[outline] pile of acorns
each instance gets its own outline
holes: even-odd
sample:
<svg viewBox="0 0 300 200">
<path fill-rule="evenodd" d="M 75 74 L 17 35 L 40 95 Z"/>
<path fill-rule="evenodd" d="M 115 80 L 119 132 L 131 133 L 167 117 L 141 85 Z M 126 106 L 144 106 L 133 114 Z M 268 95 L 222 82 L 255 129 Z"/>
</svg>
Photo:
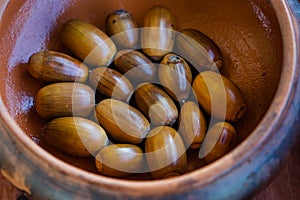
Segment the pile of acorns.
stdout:
<svg viewBox="0 0 300 200">
<path fill-rule="evenodd" d="M 222 55 L 220 50 L 210 38 L 199 31 L 194 29 L 186 29 L 180 32 L 175 32 L 175 20 L 170 10 L 162 6 L 154 6 L 144 15 L 143 26 L 139 29 L 131 14 L 124 10 L 118 10 L 107 16 L 106 22 L 108 35 L 90 23 L 75 19 L 68 21 L 61 30 L 61 40 L 64 46 L 71 51 L 76 58 L 56 51 L 46 51 L 35 53 L 30 57 L 28 70 L 32 76 L 49 84 L 39 90 L 35 99 L 35 108 L 39 115 L 48 121 L 43 130 L 43 137 L 48 143 L 65 153 L 74 156 L 94 156 L 97 169 L 101 174 L 116 177 L 123 177 L 133 173 L 140 173 L 150 171 L 154 179 L 166 178 L 175 176 L 185 173 L 187 162 L 186 149 L 199 149 L 199 156 L 205 159 L 208 163 L 217 159 L 229 151 L 235 146 L 236 138 L 236 130 L 229 122 L 237 121 L 244 115 L 246 108 L 245 98 L 239 88 L 231 81 L 216 71 L 222 67 Z M 217 123 L 208 126 L 207 116 Z"/>
</svg>

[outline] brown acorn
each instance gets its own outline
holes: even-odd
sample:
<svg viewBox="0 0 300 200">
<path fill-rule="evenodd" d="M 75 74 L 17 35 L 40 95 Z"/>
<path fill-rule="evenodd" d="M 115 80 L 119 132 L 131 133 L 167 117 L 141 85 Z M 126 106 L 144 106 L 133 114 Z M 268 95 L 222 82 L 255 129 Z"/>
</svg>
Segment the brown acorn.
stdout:
<svg viewBox="0 0 300 200">
<path fill-rule="evenodd" d="M 204 71 L 198 75 L 195 79 L 193 83 L 193 88 L 198 101 L 207 113 L 208 113 L 213 117 L 218 119 L 232 121 L 236 121 L 243 117 L 246 111 L 246 101 L 244 96 L 242 92 L 237 85 L 230 80 L 224 76 L 218 73 L 211 71 Z"/>
<path fill-rule="evenodd" d="M 107 31 L 110 36 L 114 36 L 112 38 L 120 48 L 125 48 L 134 49 L 137 45 L 139 37 L 139 35 L 138 26 L 131 13 L 130 14 L 127 10 L 121 9 L 123 10 L 117 10 L 114 12 L 108 15 L 106 19 L 106 27 Z"/>
<path fill-rule="evenodd" d="M 102 31 L 95 26 L 91 24 L 77 19 L 73 19 L 65 23 L 61 31 L 61 40 L 64 46 L 70 50 L 78 57 L 87 64 L 91 66 L 105 67 L 109 65 L 112 61 L 116 53 L 116 47 L 113 41 Z"/>
<path fill-rule="evenodd" d="M 157 74 L 157 68 L 153 62 L 147 57 L 143 54 L 137 51 L 129 50 L 122 50 L 117 53 L 114 63 L 115 67 L 126 76 L 133 82 L 138 82 L 136 83 L 145 82 L 154 82 L 155 79 Z"/>
<path fill-rule="evenodd" d="M 205 117 L 198 104 L 194 102 L 190 101 L 188 101 L 182 105 L 180 114 L 179 123 L 179 127 L 178 131 L 180 134 L 187 148 L 195 149 L 200 148 L 204 139 L 206 133 L 207 127 L 206 121 Z"/>
<path fill-rule="evenodd" d="M 155 179 L 168 178 L 174 177 L 184 173 L 187 167 L 187 163 L 186 150 L 183 142 L 180 136 L 175 129 L 167 126 L 159 126 L 150 131 L 146 139 L 145 145 L 145 149 L 146 157 L 149 169 L 153 178 Z"/>
<path fill-rule="evenodd" d="M 57 118 L 57 117 L 76 116 L 85 117 L 89 115 L 95 106 L 95 94 L 92 88 L 88 86 L 81 83 L 72 83 L 64 82 L 62 83 L 55 83 L 45 86 L 38 91 L 35 100 L 35 108 L 39 115 L 46 119 Z"/>
<path fill-rule="evenodd" d="M 221 157 L 227 153 L 231 150 L 236 146 L 237 136 L 236 130 L 235 129 L 232 125 L 227 122 L 218 122 L 209 129 L 206 135 L 199 153 L 199 157 L 205 159 L 205 161 L 209 163 Z"/>
<path fill-rule="evenodd" d="M 100 124 L 108 133 L 112 137 L 117 141 L 122 142 L 136 144 L 140 143 L 144 139 L 148 133 L 150 128 L 149 122 L 143 114 L 133 107 L 121 101 L 113 99 L 105 99 L 99 103 L 96 107 L 96 115 L 98 120 Z"/>
<path fill-rule="evenodd" d="M 160 64 L 158 73 L 160 82 L 165 88 L 165 89 L 169 96 L 171 96 L 173 99 L 183 103 L 189 96 L 190 90 L 192 86 L 191 87 L 192 77 L 192 73 L 189 66 L 185 61 L 184 59 L 179 56 L 175 54 L 167 54 L 163 59 Z"/>
<path fill-rule="evenodd" d="M 153 84 L 149 83 L 144 83 L 146 84 L 141 84 L 136 90 L 134 94 L 134 98 L 138 108 L 144 113 L 144 115 L 148 117 L 148 118 L 154 126 L 160 125 L 170 125 L 174 124 L 178 116 L 178 111 L 176 106 L 170 97 L 161 89 Z"/>
<path fill-rule="evenodd" d="M 54 82 L 85 82 L 88 76 L 88 67 L 83 63 L 74 58 L 63 53 L 58 52 L 54 51 L 42 51 L 33 54 L 29 60 L 29 65 L 28 70 L 31 75 L 35 78 L 42 81 L 51 83 Z"/>
<path fill-rule="evenodd" d="M 96 155 L 100 149 L 108 144 L 108 139 L 106 133 L 104 129 L 94 122 L 80 117 L 60 117 L 62 118 L 57 118 L 47 123 L 43 129 L 43 136 L 46 142 L 63 152 L 72 156 L 87 156 Z"/>
<path fill-rule="evenodd" d="M 114 144 L 105 147 L 101 149 L 95 158 L 96 163 L 96 167 L 99 173 L 107 176 L 116 177 L 124 177 L 129 175 L 133 173 L 139 173 L 144 170 L 144 158 L 142 149 L 135 145 L 129 144 Z"/>
<path fill-rule="evenodd" d="M 172 51 L 174 46 L 175 36 L 174 30 L 175 26 L 175 18 L 169 9 L 165 7 L 157 5 L 153 7 L 145 14 L 143 22 L 143 27 L 141 31 L 141 45 L 143 52 L 151 58 L 155 60 L 159 60 L 166 54 Z"/>
<path fill-rule="evenodd" d="M 123 75 L 117 71 L 113 69 L 105 67 L 100 67 L 93 69 L 91 73 L 90 74 L 89 81 L 93 87 L 97 88 L 97 91 L 107 96 L 126 102 L 128 102 L 134 90 L 132 85 L 130 81 Z"/>
<path fill-rule="evenodd" d="M 193 65 L 199 72 L 205 70 L 210 70 L 217 71 L 221 69 L 223 64 L 223 58 L 221 50 L 213 40 L 203 33 L 195 29 L 184 29 L 182 32 L 177 34 L 175 52 L 181 56 Z"/>
</svg>

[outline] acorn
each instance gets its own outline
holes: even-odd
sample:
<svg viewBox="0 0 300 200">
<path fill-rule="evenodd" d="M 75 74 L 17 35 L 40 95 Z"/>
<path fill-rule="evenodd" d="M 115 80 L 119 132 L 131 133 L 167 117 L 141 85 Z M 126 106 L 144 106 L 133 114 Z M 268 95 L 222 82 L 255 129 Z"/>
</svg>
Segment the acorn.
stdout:
<svg viewBox="0 0 300 200">
<path fill-rule="evenodd" d="M 145 14 L 143 22 L 143 27 L 141 31 L 141 46 L 144 53 L 154 60 L 159 60 L 166 54 L 172 51 L 174 46 L 175 36 L 174 30 L 175 26 L 175 17 L 168 8 L 158 5 L 153 7 Z"/>
<path fill-rule="evenodd" d="M 127 10 L 121 9 L 109 14 L 106 19 L 106 28 L 108 33 L 116 43 L 118 47 L 123 48 L 127 48 L 132 49 L 136 48 L 139 38 L 139 34 L 137 22 L 134 19 L 131 13 L 130 14 Z"/>
<path fill-rule="evenodd" d="M 80 156 L 84 157 L 89 156 L 96 155 L 100 149 L 107 145 L 109 141 L 105 131 L 103 128 L 94 122 L 84 118 L 78 117 L 60 117 L 52 120 L 45 125 L 43 129 L 43 137 L 45 141 L 59 150 L 63 152 L 72 156 Z"/>
<path fill-rule="evenodd" d="M 33 54 L 29 59 L 28 68 L 29 73 L 35 78 L 42 81 L 50 83 L 57 82 L 85 82 L 88 76 L 88 68 L 85 64 L 74 58 L 66 54 L 54 51 L 42 51 Z"/>
<path fill-rule="evenodd" d="M 145 144 L 145 150 L 147 162 L 150 172 L 151 170 L 151 175 L 154 179 L 158 179 L 174 177 L 182 174 L 186 171 L 187 163 L 186 150 L 183 142 L 180 136 L 176 130 L 170 127 L 166 126 L 160 126 L 151 130 L 146 139 Z"/>
<path fill-rule="evenodd" d="M 137 144 L 141 143 L 148 133 L 150 128 L 149 122 L 143 114 L 133 107 L 121 101 L 113 99 L 105 99 L 100 102 L 96 107 L 96 115 L 99 122 L 102 127 L 107 131 L 110 136 L 119 142 L 129 143 L 133 144 Z"/>
<path fill-rule="evenodd" d="M 157 86 L 153 84 L 149 83 L 144 83 L 139 86 L 136 90 L 134 94 L 134 96 L 135 102 L 139 110 L 141 110 L 144 115 L 148 117 L 152 124 L 156 126 L 161 125 L 173 125 L 175 122 L 178 116 L 178 111 L 176 106 L 170 97 L 161 89 Z"/>
<path fill-rule="evenodd" d="M 135 83 L 148 82 L 154 82 L 156 78 L 157 72 L 157 68 L 153 62 L 147 57 L 144 54 L 137 51 L 131 50 L 122 50 L 117 53 L 114 63 L 115 67 L 133 82 Z"/>
<path fill-rule="evenodd" d="M 229 121 L 236 121 L 240 119 L 244 116 L 247 107 L 245 98 L 242 92 L 236 84 L 229 79 L 222 75 L 218 73 L 211 71 L 205 71 L 197 75 L 193 83 L 193 88 L 198 101 L 207 113 L 208 113 L 214 118 Z"/>
<path fill-rule="evenodd" d="M 190 89 L 191 89 L 192 77 L 192 73 L 189 66 L 185 60 L 179 56 L 175 54 L 167 54 L 163 59 L 160 64 L 159 67 L 158 74 L 160 82 L 164 87 L 169 96 L 170 96 L 175 100 L 182 103 L 189 97 Z"/>
<path fill-rule="evenodd" d="M 93 67 L 97 66 L 100 67 L 105 67 L 109 65 L 112 61 L 115 55 L 117 50 L 115 45 L 113 41 L 102 31 L 95 26 L 89 23 L 77 19 L 73 19 L 65 23 L 61 31 L 61 40 L 64 46 L 67 48 L 84 62 Z"/>
<path fill-rule="evenodd" d="M 39 115 L 46 119 L 50 119 L 60 117 L 72 116 L 76 116 L 85 117 L 89 115 L 94 108 L 95 104 L 95 94 L 92 88 L 84 84 L 80 83 L 74 83 L 64 82 L 62 83 L 55 83 L 45 86 L 38 91 L 35 100 L 35 108 Z"/>
<path fill-rule="evenodd" d="M 129 144 L 114 144 L 105 147 L 101 149 L 95 158 L 96 167 L 98 172 L 103 175 L 114 177 L 124 177 L 134 173 L 139 173 L 144 170 L 144 159 L 143 152 L 141 148 L 135 145 Z"/>
<path fill-rule="evenodd" d="M 237 138 L 237 134 L 235 129 L 230 123 L 226 122 L 219 122 L 215 124 L 208 130 L 199 153 L 199 158 L 204 158 L 207 163 L 209 163 L 216 160 L 224 155 L 230 151 L 236 146 Z"/>
<path fill-rule="evenodd" d="M 179 127 L 178 131 L 180 134 L 187 148 L 196 149 L 200 148 L 204 139 L 206 133 L 207 127 L 206 120 L 204 114 L 197 103 L 191 101 L 187 101 L 189 102 L 186 102 L 182 105 L 180 114 L 179 119 Z"/>
<path fill-rule="evenodd" d="M 203 33 L 195 29 L 184 29 L 181 33 L 177 33 L 176 44 L 175 52 L 181 56 L 189 62 L 200 72 L 204 70 L 210 70 L 217 71 L 221 69 L 223 64 L 223 57 L 222 53 L 220 49 L 214 41 L 209 37 Z"/>
<path fill-rule="evenodd" d="M 130 81 L 123 75 L 117 71 L 113 69 L 105 67 L 100 67 L 93 69 L 90 74 L 89 81 L 92 86 L 97 89 L 97 91 L 109 97 L 117 99 L 126 102 L 128 102 L 134 90 L 134 89 Z"/>
</svg>

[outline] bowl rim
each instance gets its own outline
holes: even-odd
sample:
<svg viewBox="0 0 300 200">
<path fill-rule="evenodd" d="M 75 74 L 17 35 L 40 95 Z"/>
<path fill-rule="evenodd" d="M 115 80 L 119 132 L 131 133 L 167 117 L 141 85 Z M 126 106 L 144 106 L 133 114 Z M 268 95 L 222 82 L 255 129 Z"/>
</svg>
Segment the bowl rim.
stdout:
<svg viewBox="0 0 300 200">
<path fill-rule="evenodd" d="M 10 115 L 5 106 L 2 99 L 0 97 L 0 115 L 3 121 L 6 122 L 7 129 L 12 133 L 12 136 L 34 156 L 41 162 L 47 163 L 49 169 L 57 171 L 65 176 L 69 176 L 75 179 L 80 179 L 87 184 L 93 184 L 97 186 L 101 186 L 107 193 L 121 193 L 125 191 L 131 196 L 169 194 L 174 193 L 174 187 L 176 187 L 178 193 L 184 189 L 176 186 L 181 185 L 189 185 L 189 180 L 197 178 L 200 181 L 192 185 L 194 187 L 199 187 L 207 185 L 238 167 L 249 158 L 258 154 L 264 144 L 268 143 L 268 139 L 274 135 L 274 131 L 277 127 L 271 127 L 267 124 L 279 124 L 285 113 L 285 109 L 290 103 L 290 91 L 294 89 L 293 81 L 289 82 L 284 80 L 294 80 L 296 75 L 297 58 L 297 41 L 292 17 L 286 1 L 276 0 L 270 0 L 275 12 L 281 31 L 283 46 L 283 65 L 279 85 L 273 100 L 269 108 L 260 122 L 248 137 L 243 141 L 232 151 L 216 161 L 199 169 L 171 179 L 144 181 L 125 180 L 101 176 L 78 168 L 57 158 L 32 141 L 13 119 Z M 2 11 L 0 11 L 0 16 L 2 16 Z M 236 161 L 237 156 L 240 160 Z"/>
</svg>

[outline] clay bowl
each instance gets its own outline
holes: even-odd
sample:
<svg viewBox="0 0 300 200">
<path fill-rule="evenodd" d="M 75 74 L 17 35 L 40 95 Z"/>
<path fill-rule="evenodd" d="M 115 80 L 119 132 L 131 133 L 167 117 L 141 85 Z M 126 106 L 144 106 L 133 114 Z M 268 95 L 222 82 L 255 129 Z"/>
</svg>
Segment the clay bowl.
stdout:
<svg viewBox="0 0 300 200">
<path fill-rule="evenodd" d="M 126 199 L 142 198 L 147 199 L 200 199 L 239 199 L 249 197 L 264 187 L 277 174 L 296 141 L 299 128 L 300 83 L 299 78 L 300 71 L 299 60 L 299 40 L 296 34 L 299 30 L 295 18 L 290 11 L 298 5 L 296 1 L 287 2 L 279 0 L 264 1 L 260 0 L 245 1 L 233 0 L 195 0 L 161 1 L 151 0 L 142 3 L 138 0 L 118 1 L 73 1 L 69 0 L 57 1 L 44 1 L 32 0 L 24 1 L 13 0 L 1 2 L 0 11 L 1 20 L 0 39 L 0 78 L 1 82 L 0 115 L 0 166 L 5 177 L 16 186 L 30 194 L 33 199 L 109 199 L 113 198 Z M 36 91 L 44 85 L 31 77 L 27 71 L 27 63 L 31 54 L 40 50 L 47 49 L 65 51 L 59 38 L 59 31 L 63 23 L 72 18 L 79 18 L 90 22 L 105 30 L 104 19 L 108 13 L 121 8 L 127 9 L 134 15 L 138 22 L 142 20 L 144 13 L 154 4 L 162 4 L 170 8 L 177 18 L 178 30 L 185 28 L 196 28 L 207 34 L 218 44 L 224 55 L 224 67 L 221 72 L 235 82 L 245 95 L 249 107 L 245 117 L 235 125 L 239 135 L 239 145 L 229 153 L 211 164 L 203 166 L 197 157 L 197 151 L 188 151 L 188 173 L 174 178 L 159 180 L 150 180 L 147 174 L 119 179 L 106 177 L 96 174 L 93 159 L 80 159 L 64 155 L 52 148 L 43 141 L 40 133 L 45 121 L 38 116 L 34 108 L 34 98 Z"/>
</svg>

